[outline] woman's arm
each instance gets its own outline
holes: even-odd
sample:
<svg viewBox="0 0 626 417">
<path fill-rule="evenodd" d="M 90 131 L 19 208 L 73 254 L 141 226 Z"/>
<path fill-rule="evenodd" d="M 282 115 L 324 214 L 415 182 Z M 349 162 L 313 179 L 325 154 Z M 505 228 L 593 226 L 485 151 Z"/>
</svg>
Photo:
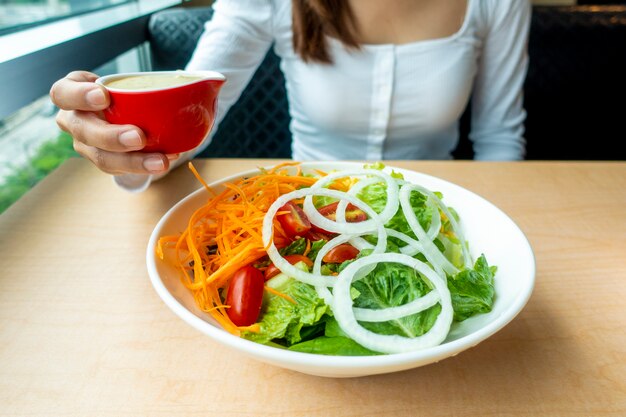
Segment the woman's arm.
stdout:
<svg viewBox="0 0 626 417">
<path fill-rule="evenodd" d="M 220 72 L 226 76 L 227 82 L 221 89 L 218 101 L 218 108 L 215 125 L 208 139 L 197 149 L 192 152 L 196 155 L 208 146 L 211 139 L 228 110 L 237 100 L 267 53 L 273 41 L 273 24 L 272 17 L 274 13 L 272 0 L 219 0 L 214 3 L 214 14 L 212 19 L 206 23 L 204 32 L 187 66 L 187 70 L 211 70 Z"/>
<path fill-rule="evenodd" d="M 226 76 L 227 81 L 219 92 L 218 109 L 214 126 L 209 135 L 199 147 L 184 153 L 175 161 L 170 162 L 169 167 L 165 172 L 148 177 L 129 174 L 114 177 L 116 183 L 123 188 L 132 191 L 144 191 L 152 180 L 157 180 L 165 176 L 171 170 L 197 155 L 208 146 L 219 124 L 229 109 L 237 100 L 266 54 L 273 41 L 273 7 L 272 0 L 218 0 L 213 4 L 214 14 L 207 23 L 190 61 L 186 66 L 186 70 L 210 70 L 220 72 Z"/>
<path fill-rule="evenodd" d="M 523 108 L 523 87 L 528 64 L 527 43 L 531 14 L 529 0 L 492 0 L 486 9 L 487 27 L 473 92 L 471 112 L 472 116 L 470 138 L 474 143 L 475 160 L 522 160 L 525 154 L 524 125 L 526 114 Z"/>
</svg>

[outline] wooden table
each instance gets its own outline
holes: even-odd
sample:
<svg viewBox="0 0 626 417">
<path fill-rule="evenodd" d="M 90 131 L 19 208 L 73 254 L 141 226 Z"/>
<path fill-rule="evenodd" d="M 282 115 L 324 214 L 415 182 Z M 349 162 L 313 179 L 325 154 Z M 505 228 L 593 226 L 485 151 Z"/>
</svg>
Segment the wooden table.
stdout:
<svg viewBox="0 0 626 417">
<path fill-rule="evenodd" d="M 482 195 L 508 213 L 526 233 L 534 249 L 538 267 L 535 291 L 528 305 L 512 323 L 476 347 L 442 362 L 405 372 L 354 379 L 332 379 L 309 376 L 253 361 L 219 346 L 174 316 L 153 291 L 145 267 L 145 247 L 155 223 L 175 202 L 200 186 L 185 168 L 179 169 L 141 194 L 133 195 L 118 189 L 109 178 L 83 160 L 73 159 L 59 168 L 0 217 L 0 415 L 97 416 L 381 416 L 404 415 L 455 416 L 570 416 L 626 416 L 626 163 L 544 163 L 406 162 L 388 163 L 442 177 Z M 271 162 L 255 160 L 203 160 L 196 163 L 206 180 L 214 180 L 235 172 Z"/>
</svg>

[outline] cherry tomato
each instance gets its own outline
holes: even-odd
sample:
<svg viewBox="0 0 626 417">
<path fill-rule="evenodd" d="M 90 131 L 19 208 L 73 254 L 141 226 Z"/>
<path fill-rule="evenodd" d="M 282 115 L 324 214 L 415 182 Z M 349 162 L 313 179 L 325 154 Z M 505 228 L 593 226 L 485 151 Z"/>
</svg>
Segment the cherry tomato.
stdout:
<svg viewBox="0 0 626 417">
<path fill-rule="evenodd" d="M 322 260 L 327 263 L 341 263 L 350 260 L 355 259 L 359 253 L 358 249 L 349 244 L 340 244 L 332 249 L 324 256 Z"/>
<path fill-rule="evenodd" d="M 288 202 L 279 209 L 279 212 L 285 212 L 284 214 L 280 214 L 276 216 L 286 234 L 291 237 L 302 236 L 306 234 L 311 228 L 311 224 L 308 219 L 302 208 L 292 202 Z"/>
<path fill-rule="evenodd" d="M 295 254 L 287 255 L 284 257 L 289 263 L 293 265 L 299 262 L 304 262 L 307 266 L 312 267 L 313 263 L 309 258 L 303 255 Z M 264 275 L 266 281 L 279 274 L 280 270 L 272 263 L 267 268 Z"/>
<path fill-rule="evenodd" d="M 283 236 L 274 235 L 274 243 L 277 249 L 281 249 L 290 245 L 293 241 L 293 239 Z"/>
<path fill-rule="evenodd" d="M 324 230 L 316 226 L 312 225 L 312 228 L 304 237 L 309 240 L 313 242 L 321 240 L 329 241 L 331 238 L 335 236 L 335 234 L 328 232 L 324 231 Z"/>
<path fill-rule="evenodd" d="M 264 284 L 263 274 L 257 269 L 251 266 L 245 266 L 237 271 L 233 276 L 230 283 L 226 300 L 226 305 L 231 306 L 227 310 L 227 314 L 233 323 L 238 326 L 248 326 L 255 323 L 259 315 L 263 298 Z"/>
<path fill-rule="evenodd" d="M 367 217 L 366 213 L 360 209 L 348 202 L 345 212 L 345 218 L 347 222 L 358 222 L 365 221 Z M 319 212 L 327 218 L 331 220 L 336 220 L 336 215 L 337 207 L 339 202 L 337 201 L 319 208 Z"/>
<path fill-rule="evenodd" d="M 363 211 L 350 203 L 348 203 L 345 212 L 345 218 L 348 223 L 365 221 L 367 218 L 367 214 Z M 323 216 L 331 220 L 336 221 L 336 213 L 337 207 L 339 202 L 337 201 L 319 208 L 318 210 Z M 314 231 L 325 234 L 331 234 L 331 233 L 313 224 L 312 228 Z"/>
</svg>

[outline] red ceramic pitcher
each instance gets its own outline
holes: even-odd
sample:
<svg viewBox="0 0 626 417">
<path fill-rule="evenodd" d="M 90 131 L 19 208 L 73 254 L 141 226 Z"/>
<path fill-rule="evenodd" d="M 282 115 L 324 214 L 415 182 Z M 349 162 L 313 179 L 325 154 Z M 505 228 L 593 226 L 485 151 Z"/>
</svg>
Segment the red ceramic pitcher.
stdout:
<svg viewBox="0 0 626 417">
<path fill-rule="evenodd" d="M 110 105 L 104 112 L 106 120 L 113 124 L 132 124 L 143 130 L 147 139 L 147 144 L 141 152 L 159 152 L 169 154 L 185 152 L 197 147 L 209 133 L 214 123 L 217 107 L 218 94 L 226 79 L 222 74 L 211 71 L 160 71 L 117 74 L 102 77 L 95 81 L 108 90 L 110 97 Z M 170 83 L 169 77 L 173 77 Z"/>
</svg>

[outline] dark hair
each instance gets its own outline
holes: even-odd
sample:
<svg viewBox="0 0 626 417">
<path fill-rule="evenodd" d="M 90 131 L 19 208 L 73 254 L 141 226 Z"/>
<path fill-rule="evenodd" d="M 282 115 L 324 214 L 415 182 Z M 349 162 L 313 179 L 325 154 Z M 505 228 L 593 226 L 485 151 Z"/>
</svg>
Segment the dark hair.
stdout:
<svg viewBox="0 0 626 417">
<path fill-rule="evenodd" d="M 358 28 L 351 8 L 347 0 L 292 0 L 293 47 L 296 53 L 306 62 L 332 63 L 332 57 L 330 56 L 327 36 L 336 38 L 349 48 L 359 49 L 359 45 L 356 39 Z"/>
</svg>

